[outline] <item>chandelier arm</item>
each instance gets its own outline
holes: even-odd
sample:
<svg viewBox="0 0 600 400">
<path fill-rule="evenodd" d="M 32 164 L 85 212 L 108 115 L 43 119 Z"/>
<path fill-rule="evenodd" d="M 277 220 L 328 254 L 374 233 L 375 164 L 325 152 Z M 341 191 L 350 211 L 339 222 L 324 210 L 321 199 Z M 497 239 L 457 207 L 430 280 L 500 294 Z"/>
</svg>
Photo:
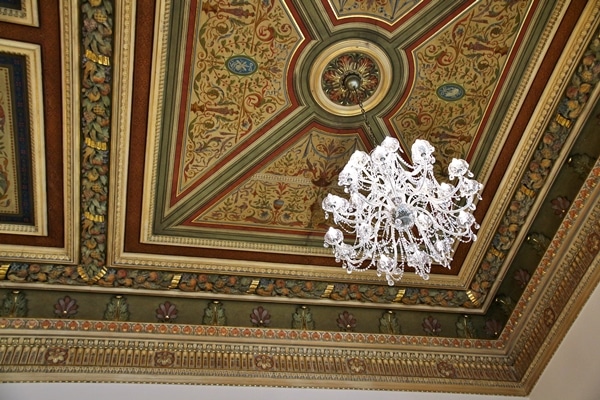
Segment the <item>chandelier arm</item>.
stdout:
<svg viewBox="0 0 600 400">
<path fill-rule="evenodd" d="M 464 229 L 460 230 L 455 229 L 460 227 L 454 225 L 453 228 L 456 228 L 453 230 L 444 228 L 443 226 L 439 226 L 438 232 L 442 232 L 448 236 L 446 237 L 451 237 L 455 239 L 459 239 L 459 240 L 463 237 L 467 236 L 467 237 L 471 236 L 472 233 L 470 229 L 472 227 L 468 226 L 464 227 Z"/>
<path fill-rule="evenodd" d="M 395 159 L 402 167 L 405 171 L 411 171 L 414 169 L 414 165 L 412 165 L 404 160 L 401 155 L 401 149 L 399 149 L 399 151 L 395 153 Z"/>
<path fill-rule="evenodd" d="M 363 250 L 364 246 L 359 244 L 358 246 L 356 239 L 354 246 L 352 246 L 356 254 L 361 254 L 360 257 L 356 257 L 351 260 L 347 260 L 350 266 L 350 273 L 354 270 L 365 270 L 369 268 L 373 265 L 372 261 L 366 266 L 361 265 L 370 258 L 366 256 L 366 252 Z"/>
</svg>

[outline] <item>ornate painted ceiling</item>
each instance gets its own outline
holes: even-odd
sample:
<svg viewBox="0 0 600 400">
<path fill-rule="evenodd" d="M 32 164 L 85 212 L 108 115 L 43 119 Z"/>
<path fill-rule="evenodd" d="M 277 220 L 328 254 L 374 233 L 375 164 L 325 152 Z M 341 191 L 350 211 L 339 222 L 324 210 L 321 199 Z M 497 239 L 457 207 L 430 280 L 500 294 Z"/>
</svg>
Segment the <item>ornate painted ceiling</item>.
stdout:
<svg viewBox="0 0 600 400">
<path fill-rule="evenodd" d="M 599 278 L 600 222 L 599 155 L 600 1 L 476 0 L 452 1 L 416 0 L 207 0 L 145 0 L 114 2 L 110 0 L 0 1 L 0 380 L 5 381 L 122 381 L 417 390 L 525 395 L 529 392 Z M 480 224 L 477 242 L 457 245 L 450 270 L 435 265 L 427 282 L 409 271 L 394 287 L 371 271 L 347 274 L 322 242 L 329 224 L 319 204 L 328 193 L 342 193 L 336 177 L 355 150 L 370 151 L 387 136 L 397 137 L 407 157 L 415 139 L 426 139 L 436 147 L 436 173 L 442 181 L 451 158 L 465 158 L 484 187 L 475 215 Z M 341 82 L 349 71 L 359 71 L 363 84 L 359 93 L 366 117 Z"/>
</svg>

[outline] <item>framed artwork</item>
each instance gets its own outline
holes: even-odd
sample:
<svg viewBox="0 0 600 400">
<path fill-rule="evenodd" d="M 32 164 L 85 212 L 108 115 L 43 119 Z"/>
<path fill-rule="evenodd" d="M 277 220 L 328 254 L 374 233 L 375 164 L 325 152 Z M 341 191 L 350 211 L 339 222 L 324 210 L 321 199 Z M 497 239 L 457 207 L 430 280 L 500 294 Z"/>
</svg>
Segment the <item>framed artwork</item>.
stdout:
<svg viewBox="0 0 600 400">
<path fill-rule="evenodd" d="M 38 5 L 37 0 L 0 0 L 0 21 L 20 24 L 32 26 L 39 26 L 38 9 Z"/>
<path fill-rule="evenodd" d="M 0 39 L 0 233 L 11 233 L 35 235 L 46 235 L 46 172 L 44 147 L 43 102 L 41 66 L 41 50 L 39 45 L 22 42 Z"/>
</svg>

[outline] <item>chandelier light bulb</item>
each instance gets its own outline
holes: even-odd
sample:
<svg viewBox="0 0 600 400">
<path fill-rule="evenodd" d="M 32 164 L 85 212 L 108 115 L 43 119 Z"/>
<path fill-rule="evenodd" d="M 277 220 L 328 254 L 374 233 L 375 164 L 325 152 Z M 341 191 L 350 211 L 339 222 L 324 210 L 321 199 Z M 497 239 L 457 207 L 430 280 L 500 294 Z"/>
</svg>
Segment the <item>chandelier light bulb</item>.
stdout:
<svg viewBox="0 0 600 400">
<path fill-rule="evenodd" d="M 329 193 L 321 203 L 327 219 L 331 215 L 334 222 L 354 239 L 353 245 L 345 240 L 343 231 L 331 226 L 324 237 L 324 247 L 331 247 L 336 258 L 349 273 L 375 267 L 379 276 L 384 274 L 390 286 L 402 278 L 405 266 L 413 268 L 418 275 L 427 281 L 433 262 L 449 268 L 452 260 L 453 248 L 456 241 L 468 242 L 476 240 L 475 232 L 479 227 L 473 215 L 476 199 L 480 199 L 481 184 L 474 179 L 467 162 L 461 159 L 453 159 L 448 168 L 450 183 L 439 183 L 433 174 L 434 148 L 427 140 L 416 140 L 412 147 L 412 166 L 400 157 L 401 147 L 396 139 L 388 137 L 369 154 L 361 151 L 355 152 L 339 175 L 338 183 L 349 196 L 349 200 Z"/>
</svg>

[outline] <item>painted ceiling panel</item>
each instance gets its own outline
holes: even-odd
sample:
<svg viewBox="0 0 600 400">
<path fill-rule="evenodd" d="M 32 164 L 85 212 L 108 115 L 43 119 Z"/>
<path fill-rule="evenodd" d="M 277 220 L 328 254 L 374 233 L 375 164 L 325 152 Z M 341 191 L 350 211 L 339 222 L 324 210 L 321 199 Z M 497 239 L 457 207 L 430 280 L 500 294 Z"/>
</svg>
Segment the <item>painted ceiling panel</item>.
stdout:
<svg viewBox="0 0 600 400">
<path fill-rule="evenodd" d="M 489 0 L 475 3 L 440 29 L 425 35 L 424 40 L 410 53 L 411 67 L 413 79 L 407 88 L 406 99 L 391 117 L 391 124 L 395 133 L 402 142 L 404 148 L 409 148 L 416 138 L 425 138 L 431 142 L 441 156 L 442 169 L 446 170 L 445 160 L 453 158 L 467 158 L 478 141 L 486 122 L 486 114 L 498 99 L 498 92 L 514 59 L 511 55 L 518 52 L 530 13 L 534 12 L 533 2 L 510 2 Z"/>
<path fill-rule="evenodd" d="M 486 113 L 498 100 L 504 74 L 514 57 L 533 8 L 530 2 L 507 3 L 488 0 L 442 15 L 450 20 L 424 32 L 415 49 L 409 51 L 414 64 L 400 68 L 413 77 L 402 95 L 382 97 L 388 90 L 384 83 L 396 79 L 388 61 L 396 59 L 397 54 L 369 50 L 377 45 L 367 40 L 355 48 L 369 56 L 367 65 L 353 54 L 343 54 L 344 40 L 321 46 L 316 39 L 307 47 L 298 47 L 307 35 L 301 31 L 318 9 L 310 5 L 270 3 L 233 3 L 228 5 L 206 2 L 187 12 L 173 13 L 172 26 L 178 18 L 189 18 L 183 66 L 167 65 L 166 77 L 177 76 L 168 70 L 183 70 L 182 107 L 174 112 L 180 121 L 176 140 L 169 139 L 173 131 L 166 125 L 161 134 L 158 164 L 173 163 L 166 173 L 157 175 L 159 187 L 173 186 L 165 216 L 157 216 L 161 232 L 169 231 L 173 237 L 190 235 L 193 229 L 215 227 L 219 216 L 234 242 L 237 232 L 244 237 L 256 228 L 269 243 L 276 242 L 284 225 L 286 233 L 303 237 L 316 216 L 321 190 L 317 180 L 301 194 L 298 189 L 283 191 L 283 180 L 265 179 L 257 168 L 284 150 L 289 137 L 306 136 L 302 141 L 314 141 L 305 124 L 319 112 L 329 124 L 339 120 L 338 114 L 355 113 L 357 106 L 345 99 L 339 83 L 356 62 L 374 67 L 360 70 L 366 81 L 375 75 L 368 93 L 380 102 L 375 106 L 396 109 L 384 119 L 391 122 L 391 132 L 399 137 L 406 150 L 416 138 L 426 138 L 434 144 L 438 158 L 436 169 L 440 173 L 453 157 L 466 158 L 480 139 L 486 122 Z M 299 153 L 287 152 L 286 159 L 296 154 L 307 168 L 317 168 L 324 160 Z M 289 112 L 299 112 L 297 121 L 273 128 L 273 121 L 289 118 Z M 312 103 L 316 97 L 315 109 L 294 109 L 289 100 L 299 98 L 299 104 Z M 348 18 L 347 30 L 340 24 L 336 34 L 352 32 L 357 26 Z M 401 30 L 382 48 L 405 41 Z M 339 190 L 332 175 L 326 179 L 330 190 Z M 308 70 L 311 87 L 304 79 L 296 80 Z M 327 35 L 327 28 L 321 25 L 317 37 Z M 159 191 L 155 210 L 162 210 Z M 366 108 L 372 108 L 371 99 L 366 98 Z M 277 229 L 268 237 L 269 226 Z M 298 64 L 291 58 L 299 52 Z M 178 82 L 165 85 L 176 88 Z M 371 26 L 364 24 L 362 29 L 369 30 Z"/>
<path fill-rule="evenodd" d="M 267 164 L 253 174 L 239 186 L 232 186 L 230 194 L 221 199 L 193 220 L 193 224 L 215 224 L 223 226 L 243 227 L 250 231 L 257 230 L 297 234 L 301 233 L 322 236 L 322 231 L 328 228 L 320 205 L 323 199 L 331 189 L 339 172 L 355 150 L 364 149 L 355 135 L 332 134 L 312 128 L 307 134 L 303 135 L 296 141 L 271 160 L 266 160 Z"/>
<path fill-rule="evenodd" d="M 44 166 L 44 125 L 40 119 L 43 114 L 43 105 L 40 98 L 42 85 L 41 76 L 41 50 L 39 46 L 24 42 L 1 40 L 0 45 L 0 231 L 25 234 L 44 235 L 47 230 L 47 221 L 44 214 L 46 185 Z"/>
<path fill-rule="evenodd" d="M 404 18 L 408 14 L 430 3 L 430 0 L 393 0 L 389 1 L 385 0 L 374 1 L 364 0 L 328 0 L 328 4 L 334 12 L 337 19 L 341 20 L 348 17 L 371 18 L 383 21 L 390 25 L 394 25 Z"/>
<path fill-rule="evenodd" d="M 75 188 L 78 184 L 78 177 L 73 177 L 74 163 L 74 153 L 79 151 L 79 144 L 72 130 L 80 122 L 73 109 L 74 99 L 74 83 L 70 78 L 72 71 L 72 52 L 67 50 L 61 55 L 61 32 L 48 25 L 40 28 L 37 2 L 28 0 L 21 2 L 13 2 L 10 8 L 0 7 L 0 23 L 5 26 L 0 35 L 0 256 L 15 260 L 43 260 L 47 262 L 74 262 L 78 248 L 78 235 L 73 235 L 79 225 L 75 216 L 76 205 L 79 200 L 75 198 Z M 44 21 L 59 19 L 60 12 L 50 4 L 40 6 L 39 10 L 44 10 Z M 65 35 L 69 34 L 69 23 L 64 26 Z"/>
<path fill-rule="evenodd" d="M 182 15 L 190 15 L 188 38 L 192 38 L 186 47 L 186 63 L 189 67 L 184 76 L 183 100 L 185 113 L 178 131 L 176 168 L 177 174 L 175 197 L 179 197 L 200 181 L 206 172 L 228 155 L 235 154 L 253 136 L 262 134 L 265 125 L 291 106 L 290 97 L 287 81 L 290 74 L 290 60 L 304 38 L 302 33 L 286 5 L 279 2 L 249 2 L 227 5 L 217 1 L 196 3 Z"/>
<path fill-rule="evenodd" d="M 27 173 L 31 167 L 27 163 L 29 148 L 29 120 L 27 107 L 18 107 L 19 113 L 12 109 L 14 104 L 24 105 L 28 104 L 27 94 L 28 76 L 26 69 L 26 60 L 24 56 L 6 54 L 0 54 L 0 62 L 2 66 L 0 73 L 0 81 L 2 104 L 0 104 L 0 136 L 1 144 L 0 163 L 1 167 L 0 174 L 0 214 L 2 214 L 2 220 L 6 221 L 9 216 L 26 218 L 25 222 L 31 222 L 30 210 L 23 210 L 23 200 L 25 200 L 25 206 L 29 209 L 31 201 L 29 193 L 30 183 L 30 177 Z M 24 199 L 20 198 L 21 191 L 19 187 L 23 187 Z M 21 176 L 20 172 L 25 172 L 25 176 Z M 17 125 L 22 129 L 17 131 Z M 23 183 L 19 183 L 21 177 Z"/>
</svg>

